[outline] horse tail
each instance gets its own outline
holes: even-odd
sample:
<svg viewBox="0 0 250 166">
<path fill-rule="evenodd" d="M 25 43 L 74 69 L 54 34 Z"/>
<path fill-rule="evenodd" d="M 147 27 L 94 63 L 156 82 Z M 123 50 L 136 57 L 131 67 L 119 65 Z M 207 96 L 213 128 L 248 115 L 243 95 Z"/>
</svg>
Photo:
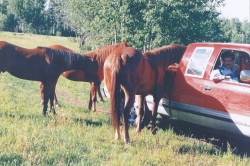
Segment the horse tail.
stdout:
<svg viewBox="0 0 250 166">
<path fill-rule="evenodd" d="M 111 73 L 110 85 L 111 89 L 110 94 L 111 112 L 111 122 L 115 130 L 120 124 L 120 117 L 121 111 L 120 113 L 121 105 L 121 93 L 119 73 L 120 71 L 118 68 L 120 67 L 115 67 L 116 69 L 117 70 L 113 70 Z M 114 65 L 116 66 L 118 65 Z"/>
</svg>

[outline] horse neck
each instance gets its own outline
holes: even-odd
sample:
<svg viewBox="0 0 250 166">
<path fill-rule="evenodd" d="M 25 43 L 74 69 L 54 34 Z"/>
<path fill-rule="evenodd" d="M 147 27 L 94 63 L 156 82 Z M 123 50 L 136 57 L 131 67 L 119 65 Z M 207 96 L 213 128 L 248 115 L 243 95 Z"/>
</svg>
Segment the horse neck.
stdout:
<svg viewBox="0 0 250 166">
<path fill-rule="evenodd" d="M 153 61 L 150 63 L 155 63 L 159 66 L 165 67 L 165 68 L 174 63 L 179 63 L 182 56 L 185 50 L 185 47 L 173 47 L 169 46 L 164 48 L 163 47 L 155 50 L 146 52 L 143 54 L 144 56 L 145 57 L 151 61 Z"/>
<path fill-rule="evenodd" d="M 118 48 L 122 48 L 127 46 L 123 44 L 115 44 L 113 45 L 109 45 L 105 46 L 102 48 L 89 52 L 84 55 L 87 55 L 93 57 L 95 55 L 97 55 L 96 60 L 97 58 L 98 66 L 98 71 L 100 74 L 101 72 L 100 77 L 103 78 L 103 69 L 104 63 L 106 59 L 112 51 L 116 50 Z"/>
<path fill-rule="evenodd" d="M 61 69 L 65 71 L 68 70 L 82 70 L 88 63 L 85 61 L 91 61 L 88 58 L 83 55 L 76 53 L 63 51 L 59 50 L 55 50 L 54 54 L 51 55 L 52 61 L 51 61 L 53 64 L 53 61 L 58 64 L 60 65 Z"/>
</svg>

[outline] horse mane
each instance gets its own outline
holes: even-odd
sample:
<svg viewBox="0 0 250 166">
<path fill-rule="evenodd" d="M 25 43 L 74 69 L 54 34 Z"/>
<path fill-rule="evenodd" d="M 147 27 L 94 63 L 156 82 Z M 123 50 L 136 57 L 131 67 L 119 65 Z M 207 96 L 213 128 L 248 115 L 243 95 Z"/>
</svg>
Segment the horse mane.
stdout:
<svg viewBox="0 0 250 166">
<path fill-rule="evenodd" d="M 127 47 L 130 45 L 125 41 L 122 42 L 117 44 L 115 44 L 105 45 L 104 47 L 96 49 L 96 50 L 86 53 L 85 54 L 85 55 L 92 56 L 97 55 L 97 59 L 100 64 L 100 62 L 104 63 L 105 60 L 112 51 L 118 48 Z"/>
<path fill-rule="evenodd" d="M 63 61 L 63 62 L 67 62 L 70 63 L 74 61 L 84 60 L 86 57 L 89 58 L 90 58 L 89 56 L 85 56 L 85 55 L 74 52 L 72 52 L 61 50 L 57 50 L 47 47 L 42 47 L 40 46 L 36 48 L 40 49 L 44 49 L 45 51 L 46 56 L 45 57 L 47 62 L 51 64 L 52 63 L 59 63 Z"/>
<path fill-rule="evenodd" d="M 164 67 L 173 63 L 179 63 L 181 58 L 185 51 L 187 47 L 182 45 L 172 44 L 164 46 L 158 48 L 148 51 L 143 54 L 144 58 L 149 59 L 149 62 L 151 62 L 151 64 L 156 64 L 160 65 Z"/>
<path fill-rule="evenodd" d="M 107 57 L 110 52 L 117 48 L 126 46 L 127 47 L 129 46 L 127 42 L 125 41 L 121 42 L 123 43 L 115 44 L 105 45 L 104 47 L 96 49 L 96 50 L 90 52 L 94 52 L 96 54 L 101 55 Z"/>
</svg>

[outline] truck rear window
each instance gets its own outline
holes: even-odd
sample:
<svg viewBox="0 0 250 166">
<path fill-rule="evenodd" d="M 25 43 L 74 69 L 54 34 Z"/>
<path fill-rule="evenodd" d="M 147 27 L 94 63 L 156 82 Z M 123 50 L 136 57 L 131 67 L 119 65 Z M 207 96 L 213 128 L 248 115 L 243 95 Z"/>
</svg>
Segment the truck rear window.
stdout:
<svg viewBox="0 0 250 166">
<path fill-rule="evenodd" d="M 185 75 L 187 75 L 202 78 L 204 74 L 207 64 L 214 49 L 213 47 L 197 47 L 194 51 L 188 63 L 187 70 L 186 68 Z"/>
</svg>

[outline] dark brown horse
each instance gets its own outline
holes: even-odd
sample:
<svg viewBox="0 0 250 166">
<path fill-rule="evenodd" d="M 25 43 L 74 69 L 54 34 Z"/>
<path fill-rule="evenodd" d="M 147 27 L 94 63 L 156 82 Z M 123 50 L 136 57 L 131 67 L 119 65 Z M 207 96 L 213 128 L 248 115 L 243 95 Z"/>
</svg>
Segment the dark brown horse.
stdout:
<svg viewBox="0 0 250 166">
<path fill-rule="evenodd" d="M 96 87 L 88 76 L 84 71 L 80 70 L 69 70 L 71 71 L 66 71 L 62 73 L 62 77 L 63 76 L 68 79 L 74 81 L 79 81 L 90 82 L 90 90 L 89 109 L 93 108 L 92 109 L 92 111 L 95 112 L 96 110 L 96 92 L 98 92 L 101 97 L 101 100 L 103 100 L 102 96 L 100 92 L 100 86 Z M 107 45 L 103 47 L 90 52 L 83 54 L 91 57 L 96 56 L 96 59 L 98 63 L 98 74 L 97 72 L 98 77 L 100 80 L 101 81 L 104 79 L 103 70 L 104 61 L 112 51 L 118 48 L 128 47 L 128 45 L 126 41 L 123 41 L 122 43 L 110 45 Z M 59 45 L 54 45 L 49 47 L 58 50 L 63 50 L 67 51 L 74 52 L 74 51 L 67 48 L 63 46 Z M 43 84 L 42 83 L 40 87 L 42 93 L 43 87 Z M 55 101 L 58 105 L 58 102 L 55 94 Z M 42 97 L 43 99 L 43 92 L 42 94 L 41 92 Z"/>
<path fill-rule="evenodd" d="M 179 62 L 186 48 L 185 46 L 175 45 L 168 45 L 145 53 L 143 54 L 138 50 L 132 47 L 118 49 L 111 53 L 109 57 L 106 60 L 104 66 L 104 71 L 105 83 L 110 94 L 111 110 L 111 119 L 114 126 L 115 134 L 116 139 L 120 139 L 120 110 L 122 94 L 121 92 L 123 92 L 125 96 L 125 101 L 123 113 L 122 115 L 124 124 L 124 139 L 125 143 L 129 143 L 130 139 L 128 131 L 128 121 L 130 110 L 133 105 L 135 101 L 135 94 L 139 95 L 139 110 L 138 112 L 139 124 L 137 124 L 137 132 L 140 132 L 141 130 L 143 111 L 143 102 L 146 95 L 151 94 L 153 95 L 154 101 L 152 111 L 152 127 L 151 129 L 153 133 L 155 129 L 155 124 L 158 106 L 158 104 L 163 95 L 165 91 L 165 81 L 166 83 L 165 69 L 171 64 Z"/>
<path fill-rule="evenodd" d="M 55 50 L 49 48 L 43 47 L 39 47 L 32 49 L 28 49 L 17 46 L 4 41 L 0 41 L 0 72 L 8 72 L 12 75 L 19 78 L 28 80 L 39 81 L 43 83 L 44 87 L 43 94 L 44 92 L 44 98 L 43 115 L 47 115 L 47 108 L 49 99 L 50 101 L 50 110 L 55 114 L 56 114 L 53 103 L 53 100 L 55 92 L 55 88 L 58 78 L 64 71 L 71 70 L 81 70 L 85 72 L 89 77 L 92 82 L 97 86 L 101 85 L 99 79 L 97 75 L 98 65 L 96 59 L 96 57 L 92 58 L 88 56 L 84 56 L 80 54 L 63 51 Z"/>
</svg>

